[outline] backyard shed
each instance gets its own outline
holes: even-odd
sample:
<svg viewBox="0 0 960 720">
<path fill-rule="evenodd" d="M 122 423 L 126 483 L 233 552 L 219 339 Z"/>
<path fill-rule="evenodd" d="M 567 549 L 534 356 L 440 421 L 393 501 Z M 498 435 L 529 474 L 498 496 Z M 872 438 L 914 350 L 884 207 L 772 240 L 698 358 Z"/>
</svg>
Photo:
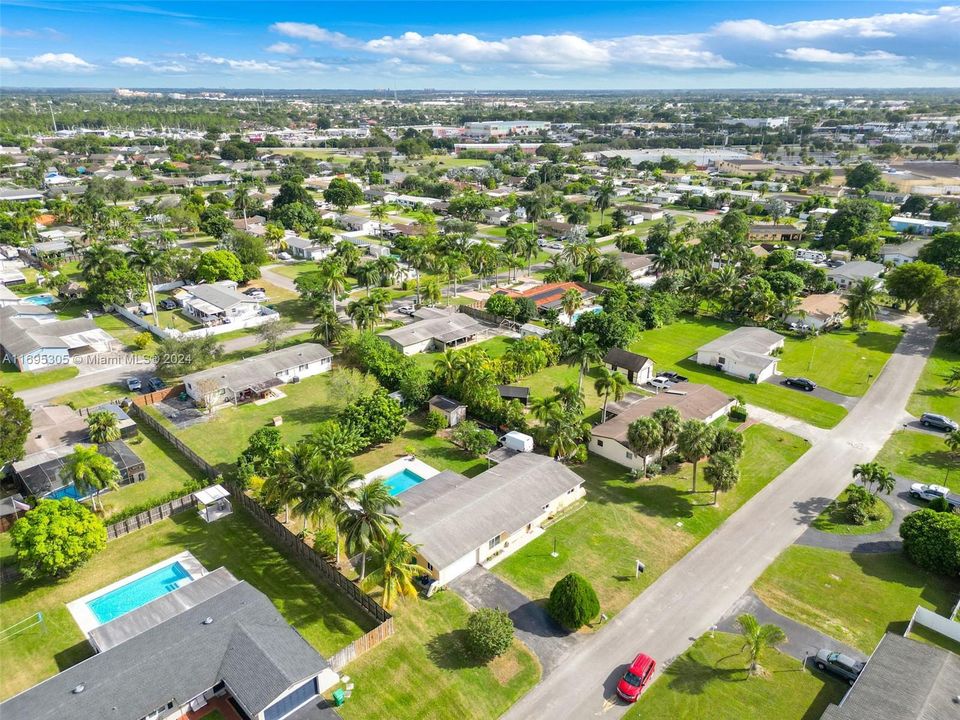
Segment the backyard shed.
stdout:
<svg viewBox="0 0 960 720">
<path fill-rule="evenodd" d="M 467 410 L 467 406 L 457 401 L 442 395 L 434 395 L 428 402 L 428 411 L 435 411 L 441 413 L 446 418 L 448 427 L 454 427 L 462 421 L 466 419 Z"/>
</svg>

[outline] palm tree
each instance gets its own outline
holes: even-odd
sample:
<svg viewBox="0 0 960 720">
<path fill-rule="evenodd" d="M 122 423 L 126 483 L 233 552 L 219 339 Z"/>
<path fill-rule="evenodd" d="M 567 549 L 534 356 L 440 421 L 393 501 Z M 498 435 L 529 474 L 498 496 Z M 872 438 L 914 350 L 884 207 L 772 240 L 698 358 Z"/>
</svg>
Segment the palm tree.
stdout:
<svg viewBox="0 0 960 720">
<path fill-rule="evenodd" d="M 234 209 L 241 212 L 244 223 L 244 230 L 248 230 L 248 210 L 252 208 L 254 204 L 249 192 L 249 187 L 246 183 L 242 183 L 235 189 L 233 205 Z"/>
<path fill-rule="evenodd" d="M 960 389 L 960 365 L 955 365 L 950 371 L 946 378 L 945 389 L 950 392 Z"/>
<path fill-rule="evenodd" d="M 586 244 L 582 242 L 573 242 L 566 245 L 559 255 L 562 259 L 568 261 L 572 266 L 579 267 L 583 262 L 587 254 Z"/>
<path fill-rule="evenodd" d="M 956 456 L 960 456 L 960 430 L 954 430 L 945 437 L 945 442 L 952 453 Z"/>
<path fill-rule="evenodd" d="M 284 524 L 289 523 L 289 509 L 290 503 L 296 500 L 298 485 L 293 477 L 292 468 L 288 461 L 290 450 L 284 447 L 284 454 L 281 461 L 277 463 L 275 471 L 267 475 L 264 479 L 264 483 L 260 492 L 269 502 L 282 504 L 284 508 Z"/>
<path fill-rule="evenodd" d="M 346 310 L 347 314 L 352 320 L 355 326 L 361 331 L 370 329 L 375 326 L 378 318 L 376 308 L 370 301 L 370 298 L 364 298 L 349 302 Z"/>
<path fill-rule="evenodd" d="M 860 481 L 875 497 L 879 492 L 883 492 L 889 495 L 895 487 L 896 481 L 894 477 L 884 465 L 874 462 L 856 464 L 852 472 L 854 480 Z"/>
<path fill-rule="evenodd" d="M 341 535 L 341 522 L 344 518 L 344 514 L 355 500 L 357 495 L 357 489 L 364 480 L 363 476 L 355 471 L 351 460 L 344 458 L 336 458 L 325 462 L 323 476 L 326 489 L 327 504 L 335 519 L 334 524 L 336 548 L 336 564 L 339 568 L 341 547 L 340 539 Z"/>
<path fill-rule="evenodd" d="M 376 284 L 380 282 L 380 272 L 375 263 L 371 262 L 358 265 L 354 271 L 354 275 L 361 284 L 365 287 L 367 295 L 370 296 L 371 285 Z"/>
<path fill-rule="evenodd" d="M 340 262 L 329 260 L 322 263 L 320 267 L 320 284 L 324 291 L 329 292 L 331 296 L 331 304 L 335 309 L 338 297 L 345 292 L 347 285 L 347 279 L 343 265 Z"/>
<path fill-rule="evenodd" d="M 600 362 L 604 356 L 604 352 L 598 342 L 597 336 L 591 332 L 577 335 L 573 335 L 567 350 L 569 364 L 579 364 L 578 388 L 582 389 L 584 375 L 588 371 L 591 364 Z"/>
<path fill-rule="evenodd" d="M 750 662 L 749 670 L 751 674 L 757 674 L 762 653 L 768 648 L 781 644 L 787 640 L 785 633 L 777 626 L 773 624 L 760 624 L 756 617 L 750 614 L 742 614 L 737 618 L 737 622 L 740 627 L 744 640 L 743 650 L 748 650 Z"/>
<path fill-rule="evenodd" d="M 91 413 L 87 419 L 88 430 L 90 441 L 99 445 L 108 442 L 114 441 L 120 439 L 121 435 L 118 419 L 113 413 L 104 410 Z"/>
<path fill-rule="evenodd" d="M 429 573 L 426 569 L 414 561 L 419 547 L 409 542 L 407 535 L 396 528 L 380 542 L 373 546 L 372 559 L 375 568 L 365 579 L 363 585 L 367 588 L 378 586 L 383 588 L 382 602 L 385 609 L 390 610 L 399 597 L 416 597 L 418 593 L 412 579 L 418 575 Z"/>
<path fill-rule="evenodd" d="M 312 337 L 316 340 L 322 339 L 326 345 L 330 345 L 341 337 L 344 331 L 344 327 L 339 318 L 338 314 L 331 304 L 324 302 L 320 302 L 315 308 L 313 317 L 317 323 L 312 332 Z"/>
<path fill-rule="evenodd" d="M 157 312 L 156 298 L 153 280 L 154 274 L 164 266 L 164 254 L 152 243 L 144 238 L 137 238 L 130 243 L 131 252 L 128 257 L 128 263 L 131 268 L 139 270 L 144 274 L 148 294 L 152 308 Z"/>
<path fill-rule="evenodd" d="M 381 284 L 385 282 L 391 285 L 397 280 L 399 265 L 397 259 L 391 255 L 385 255 L 378 258 L 374 263 L 379 273 Z"/>
<path fill-rule="evenodd" d="M 97 510 L 97 501 L 101 493 L 105 490 L 118 488 L 121 477 L 120 472 L 112 459 L 99 453 L 99 448 L 92 446 L 76 445 L 72 454 L 67 457 L 61 472 L 61 477 L 65 482 L 74 484 L 78 491 L 86 489 L 94 489 L 94 494 L 92 500 L 93 509 Z M 103 510 L 102 501 L 99 508 Z"/>
<path fill-rule="evenodd" d="M 600 211 L 600 223 L 602 226 L 604 219 L 604 213 L 610 206 L 615 193 L 613 182 L 611 180 L 607 180 L 597 187 L 595 196 L 594 205 L 596 209 Z"/>
<path fill-rule="evenodd" d="M 595 240 L 591 239 L 583 244 L 583 258 L 580 265 L 587 275 L 587 282 L 592 282 L 592 276 L 602 265 L 603 260 L 605 259 L 600 249 Z"/>
<path fill-rule="evenodd" d="M 569 319 L 572 326 L 574 314 L 583 304 L 583 297 L 580 291 L 574 288 L 567 289 L 561 299 L 561 307 L 564 313 Z"/>
<path fill-rule="evenodd" d="M 700 460 L 710 452 L 713 439 L 713 429 L 701 420 L 691 419 L 684 422 L 681 426 L 677 438 L 677 447 L 685 461 L 693 463 L 692 486 L 692 492 L 696 492 L 697 467 Z"/>
<path fill-rule="evenodd" d="M 843 308 L 851 322 L 851 326 L 858 331 L 866 328 L 868 322 L 876 318 L 879 307 L 878 299 L 880 292 L 879 281 L 875 278 L 865 277 L 849 288 Z"/>
<path fill-rule="evenodd" d="M 398 519 L 388 512 L 388 508 L 400 506 L 400 501 L 391 495 L 389 488 L 382 479 L 376 479 L 363 485 L 358 491 L 354 499 L 354 506 L 347 511 L 341 522 L 344 534 L 344 540 L 349 552 L 361 552 L 361 563 L 360 580 L 362 584 L 366 576 L 366 567 L 367 553 L 372 545 L 381 545 L 389 534 L 389 527 L 398 525 Z"/>
<path fill-rule="evenodd" d="M 581 388 L 571 383 L 563 385 L 558 385 L 554 387 L 554 398 L 559 404 L 563 411 L 570 413 L 581 414 L 585 408 L 584 396 Z"/>
<path fill-rule="evenodd" d="M 732 489 L 740 479 L 740 472 L 735 459 L 729 452 L 719 452 L 712 455 L 709 462 L 704 468 L 704 479 L 713 488 L 714 494 L 713 504 L 716 505 L 718 501 L 718 492 L 726 492 Z"/>
<path fill-rule="evenodd" d="M 533 417 L 542 423 L 546 423 L 548 419 L 558 411 L 562 411 L 560 402 L 556 396 L 552 397 L 537 396 L 532 399 L 530 403 L 530 412 Z"/>
<path fill-rule="evenodd" d="M 576 454 L 584 438 L 589 438 L 590 424 L 584 421 L 579 421 L 561 413 L 551 418 L 547 426 L 547 433 L 550 438 L 549 452 L 552 457 L 567 461 Z"/>
<path fill-rule="evenodd" d="M 453 287 L 453 297 L 457 297 L 458 291 L 458 282 L 463 276 L 465 264 L 463 255 L 459 252 L 453 251 L 444 254 L 437 258 L 437 266 L 444 274 Z"/>
<path fill-rule="evenodd" d="M 442 298 L 442 291 L 439 282 L 435 279 L 431 279 L 423 286 L 423 291 L 422 300 L 427 304 L 432 306 L 438 304 Z"/>
<path fill-rule="evenodd" d="M 489 242 L 483 241 L 472 246 L 467 249 L 467 261 L 471 270 L 477 274 L 479 282 L 478 290 L 483 291 L 483 285 L 484 277 L 489 273 L 495 262 L 496 250 Z"/>
<path fill-rule="evenodd" d="M 420 279 L 422 269 L 426 267 L 430 254 L 429 241 L 424 238 L 411 238 L 408 244 L 401 254 L 405 260 L 415 271 L 417 305 L 421 304 Z"/>
<path fill-rule="evenodd" d="M 665 450 L 666 447 L 673 444 L 676 440 L 682 424 L 682 417 L 677 407 L 665 406 L 654 411 L 650 416 L 659 423 L 661 430 L 661 442 L 659 456 L 660 462 L 662 463 Z"/>
<path fill-rule="evenodd" d="M 615 402 L 622 400 L 630 384 L 626 377 L 622 373 L 610 370 L 605 366 L 600 366 L 598 376 L 594 383 L 595 392 L 599 395 L 603 395 L 604 399 L 602 410 L 601 423 L 606 422 L 607 408 L 609 399 L 612 393 Z"/>
<path fill-rule="evenodd" d="M 287 458 L 290 468 L 290 476 L 294 486 L 290 491 L 290 497 L 295 500 L 292 511 L 302 519 L 301 534 L 305 532 L 307 520 L 311 518 L 319 518 L 320 514 L 326 506 L 327 498 L 324 476 L 324 462 L 309 443 L 301 441 L 289 452 Z"/>
<path fill-rule="evenodd" d="M 380 202 L 371 206 L 370 214 L 372 218 L 378 221 L 378 237 L 383 237 L 383 224 L 388 216 L 388 207 L 384 202 Z"/>
<path fill-rule="evenodd" d="M 659 423 L 651 417 L 644 417 L 636 420 L 629 425 L 627 435 L 628 444 L 633 452 L 642 458 L 644 475 L 646 475 L 647 465 L 647 457 L 661 445 L 662 441 L 661 427 Z"/>
</svg>

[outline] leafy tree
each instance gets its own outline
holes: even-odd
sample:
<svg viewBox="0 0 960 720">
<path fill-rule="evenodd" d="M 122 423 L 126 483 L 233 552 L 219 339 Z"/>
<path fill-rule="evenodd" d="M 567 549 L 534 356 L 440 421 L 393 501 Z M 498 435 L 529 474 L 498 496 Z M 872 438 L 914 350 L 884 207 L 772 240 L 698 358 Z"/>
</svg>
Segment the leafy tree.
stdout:
<svg viewBox="0 0 960 720">
<path fill-rule="evenodd" d="M 960 275 L 960 232 L 945 232 L 937 235 L 919 251 L 918 260 L 939 266 L 949 275 Z"/>
<path fill-rule="evenodd" d="M 417 591 L 413 581 L 416 576 L 428 573 L 427 569 L 415 562 L 411 562 L 409 558 L 416 557 L 419 547 L 410 542 L 407 535 L 401 533 L 399 529 L 394 529 L 382 542 L 373 546 L 372 561 L 375 568 L 367 577 L 362 586 L 368 588 L 379 586 L 383 589 L 382 598 L 384 609 L 391 610 L 397 599 L 403 597 L 416 598 Z"/>
<path fill-rule="evenodd" d="M 280 318 L 280 319 L 262 324 L 256 328 L 256 335 L 259 340 L 264 343 L 268 351 L 276 350 L 284 335 L 291 329 L 293 325 L 292 321 L 286 318 Z"/>
<path fill-rule="evenodd" d="M 175 377 L 206 368 L 223 354 L 223 346 L 212 336 L 186 338 L 167 338 L 160 341 L 156 356 L 156 366 L 158 374 L 163 377 Z"/>
<path fill-rule="evenodd" d="M 100 273 L 87 277 L 88 283 L 87 296 L 93 299 L 102 306 L 108 306 L 114 304 L 120 305 L 137 301 L 144 297 L 146 290 L 143 275 L 129 268 L 124 260 L 119 267 L 110 268 L 101 274 Z"/>
<path fill-rule="evenodd" d="M 917 214 L 923 212 L 927 206 L 927 201 L 923 196 L 917 195 L 910 195 L 907 199 L 899 208 L 899 213 L 904 213 Z"/>
<path fill-rule="evenodd" d="M 314 207 L 314 201 L 312 195 L 301 183 L 288 180 L 281 184 L 273 203 L 273 209 L 277 211 L 285 206 L 297 203 L 310 208 Z M 337 177 L 331 184 L 339 179 Z"/>
<path fill-rule="evenodd" d="M 684 460 L 693 464 L 692 483 L 692 491 L 696 493 L 697 466 L 701 459 L 709 454 L 712 446 L 714 433 L 713 428 L 699 420 L 691 419 L 684 422 L 681 426 L 677 438 L 678 449 Z"/>
<path fill-rule="evenodd" d="M 960 572 L 960 515 L 952 513 L 942 513 L 925 507 L 908 515 L 901 524 L 899 532 L 907 556 L 916 564 L 922 568 L 955 578 Z"/>
<path fill-rule="evenodd" d="M 484 456 L 497 445 L 497 437 L 491 430 L 480 428 L 475 422 L 467 420 L 459 423 L 452 432 L 452 439 L 459 444 L 472 456 L 479 457 Z"/>
<path fill-rule="evenodd" d="M 823 234 L 824 243 L 831 248 L 840 245 L 847 245 L 855 238 L 873 233 L 882 219 L 879 204 L 871 200 L 862 199 L 840 201 L 836 214 L 832 214 L 825 224 Z"/>
<path fill-rule="evenodd" d="M 448 424 L 446 416 L 442 413 L 436 410 L 430 410 L 427 414 L 425 421 L 425 427 L 431 432 L 436 433 L 440 430 L 447 428 Z"/>
<path fill-rule="evenodd" d="M 32 426 L 31 415 L 24 402 L 21 398 L 15 396 L 12 388 L 8 386 L 0 386 L 0 467 L 22 458 L 25 442 L 30 433 Z"/>
<path fill-rule="evenodd" d="M 574 332 L 580 335 L 590 334 L 597 338 L 597 342 L 604 355 L 612 348 L 616 347 L 623 348 L 628 347 L 638 336 L 637 326 L 621 313 L 611 312 L 605 308 L 603 312 L 590 312 L 581 314 L 577 319 L 574 328 Z"/>
<path fill-rule="evenodd" d="M 90 446 L 76 445 L 72 453 L 66 458 L 65 463 L 61 471 L 61 478 L 68 483 L 72 482 L 79 491 L 91 489 L 95 492 L 91 503 L 95 511 L 100 494 L 105 490 L 118 488 L 121 477 L 120 472 L 111 458 L 100 454 L 98 448 Z M 101 511 L 103 506 L 101 501 Z"/>
<path fill-rule="evenodd" d="M 250 436 L 247 446 L 241 453 L 237 462 L 239 473 L 243 477 L 257 476 L 268 478 L 278 473 L 280 467 L 284 461 L 284 447 L 280 430 L 275 427 L 264 427 L 257 430 Z"/>
<path fill-rule="evenodd" d="M 759 663 L 765 650 L 776 646 L 786 641 L 787 637 L 781 628 L 773 624 L 760 624 L 756 617 L 750 614 L 742 614 L 736 619 L 745 640 L 742 649 L 748 652 L 750 663 L 749 669 L 751 674 L 758 674 L 760 667 Z"/>
<path fill-rule="evenodd" d="M 101 444 L 120 439 L 121 433 L 117 416 L 110 412 L 105 410 L 92 413 L 87 417 L 87 424 L 90 441 L 97 444 Z"/>
<path fill-rule="evenodd" d="M 211 283 L 223 280 L 231 280 L 238 283 L 244 279 L 244 274 L 242 266 L 236 255 L 228 250 L 213 250 L 202 255 L 195 272 L 195 276 L 198 281 Z"/>
<path fill-rule="evenodd" d="M 466 643 L 469 650 L 478 658 L 488 660 L 501 655 L 511 647 L 515 630 L 513 622 L 504 610 L 490 608 L 482 608 L 470 614 L 467 624 Z"/>
<path fill-rule="evenodd" d="M 70 498 L 59 500 L 42 499 L 36 507 L 24 514 L 10 530 L 11 541 L 21 570 L 25 577 L 32 579 L 46 576 L 61 577 L 83 564 L 106 546 L 107 535 L 103 522 L 87 508 Z"/>
<path fill-rule="evenodd" d="M 215 207 L 209 207 L 201 214 L 199 226 L 202 232 L 218 240 L 222 240 L 227 234 L 233 230 L 233 224 L 226 216 L 223 211 Z"/>
<path fill-rule="evenodd" d="M 328 187 L 323 194 L 325 200 L 338 208 L 343 214 L 349 207 L 363 203 L 363 193 L 359 186 L 343 178 L 338 178 L 333 179 Z"/>
<path fill-rule="evenodd" d="M 367 554 L 372 546 L 382 545 L 390 533 L 390 529 L 399 525 L 396 516 L 390 513 L 388 509 L 401 505 L 400 501 L 391 495 L 389 488 L 382 479 L 375 479 L 362 485 L 353 499 L 353 506 L 346 511 L 340 521 L 344 534 L 345 543 L 349 552 L 361 554 L 360 583 L 364 582 L 366 575 L 366 566 Z"/>
<path fill-rule="evenodd" d="M 882 181 L 882 174 L 879 168 L 871 162 L 864 162 L 846 172 L 846 185 L 850 187 L 865 190 L 869 190 L 879 185 Z"/>
<path fill-rule="evenodd" d="M 633 452 L 642 458 L 644 475 L 646 475 L 647 465 L 647 457 L 662 445 L 662 431 L 660 423 L 651 417 L 637 419 L 629 425 L 627 437 L 629 446 Z"/>
<path fill-rule="evenodd" d="M 930 323 L 945 333 L 955 338 L 960 338 L 960 277 L 951 277 L 925 295 L 921 300 L 919 309 Z"/>
<path fill-rule="evenodd" d="M 492 294 L 485 303 L 485 310 L 495 315 L 506 318 L 511 319 L 515 316 L 516 310 L 516 304 L 513 298 L 502 294 Z"/>
<path fill-rule="evenodd" d="M 710 485 L 714 492 L 713 504 L 717 505 L 719 492 L 726 492 L 732 489 L 740 479 L 740 471 L 737 465 L 737 460 L 732 454 L 725 452 L 716 452 L 711 455 L 710 459 L 703 472 L 705 481 Z"/>
<path fill-rule="evenodd" d="M 599 615 L 600 607 L 599 600 L 594 589 L 584 577 L 576 573 L 570 573 L 558 581 L 551 591 L 546 608 L 551 617 L 563 627 L 574 631 L 591 621 Z"/>
<path fill-rule="evenodd" d="M 388 395 L 384 390 L 380 389 L 371 394 L 357 399 L 343 410 L 340 415 L 340 422 L 347 427 L 354 428 L 369 446 L 377 445 L 388 442 L 401 433 L 406 425 L 406 417 L 399 403 Z"/>
</svg>

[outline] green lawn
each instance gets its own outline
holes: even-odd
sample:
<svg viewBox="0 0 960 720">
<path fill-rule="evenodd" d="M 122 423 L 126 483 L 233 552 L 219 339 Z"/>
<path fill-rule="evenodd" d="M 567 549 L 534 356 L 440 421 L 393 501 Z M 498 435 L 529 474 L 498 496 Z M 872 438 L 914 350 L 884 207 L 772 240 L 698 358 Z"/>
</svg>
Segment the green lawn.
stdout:
<svg viewBox="0 0 960 720">
<path fill-rule="evenodd" d="M 767 383 L 756 384 L 727 375 L 689 359 L 699 347 L 734 329 L 733 325 L 709 318 L 687 318 L 665 327 L 645 331 L 639 340 L 631 345 L 630 350 L 650 357 L 655 361 L 657 371 L 677 369 L 692 382 L 708 384 L 733 396 L 742 396 L 747 402 L 797 418 L 823 428 L 832 428 L 846 416 L 846 410 L 840 406 L 778 385 Z"/>
<path fill-rule="evenodd" d="M 317 270 L 319 265 L 315 262 L 306 261 L 287 264 L 272 266 L 270 271 L 288 278 L 294 280 L 300 275 L 306 272 Z M 261 282 L 258 279 L 257 283 Z"/>
<path fill-rule="evenodd" d="M 126 350 L 140 354 L 154 354 L 156 346 L 155 337 L 143 328 L 134 325 L 120 316 L 111 314 L 103 314 L 95 317 L 94 322 L 97 326 L 110 334 L 123 344 Z M 143 350 L 137 349 L 134 343 L 137 336 L 145 332 L 150 336 L 152 342 Z"/>
<path fill-rule="evenodd" d="M 245 580 L 269 596 L 283 616 L 321 653 L 328 656 L 372 628 L 372 622 L 326 585 L 318 584 L 293 560 L 284 555 L 266 539 L 252 519 L 241 512 L 212 524 L 205 523 L 192 512 L 186 512 L 107 544 L 105 550 L 88 564 L 64 579 L 56 581 L 22 581 L 5 584 L 1 608 L 5 626 L 39 612 L 45 613 L 46 633 L 36 628 L 3 643 L 4 670 L 0 677 L 0 698 L 6 698 L 88 657 L 93 652 L 66 608 L 66 603 L 185 550 L 191 551 L 208 570 L 224 566 L 240 579 Z"/>
<path fill-rule="evenodd" d="M 393 608 L 396 634 L 360 657 L 344 669 L 356 686 L 352 696 L 338 712 L 347 720 L 372 718 L 450 720 L 495 720 L 539 681 L 540 671 L 537 659 L 517 640 L 506 654 L 485 665 L 470 661 L 464 651 L 463 636 L 468 614 L 467 606 L 453 592 L 443 592 L 428 600 L 406 600 Z"/>
<path fill-rule="evenodd" d="M 633 481 L 623 467 L 594 456 L 582 466 L 573 469 L 586 479 L 587 503 L 556 521 L 540 536 L 494 567 L 494 571 L 534 599 L 546 598 L 556 581 L 573 570 L 584 574 L 597 590 L 604 613 L 613 616 L 696 544 L 806 451 L 808 444 L 800 438 L 765 425 L 754 425 L 745 431 L 746 449 L 741 466 L 741 480 L 732 492 L 720 496 L 717 506 L 698 471 L 698 493 L 691 493 L 691 466 L 686 464 L 673 473 L 642 482 Z M 634 560 L 640 558 L 647 567 L 639 579 L 634 577 Z M 555 540 L 559 558 L 551 557 Z"/>
<path fill-rule="evenodd" d="M 765 652 L 762 665 L 767 674 L 752 677 L 747 669 L 749 661 L 742 648 L 742 639 L 739 635 L 717 632 L 713 637 L 703 635 L 685 653 L 675 660 L 635 706 L 626 715 L 627 720 L 706 720 L 741 720 L 745 718 L 776 718 L 780 720 L 811 720 L 819 717 L 830 703 L 838 703 L 847 687 L 833 678 L 801 670 L 797 660 L 775 650 Z"/>
<path fill-rule="evenodd" d="M 475 348 L 481 348 L 487 353 L 490 358 L 498 358 L 505 354 L 507 349 L 516 341 L 512 338 L 502 336 L 498 336 L 469 346 Z M 437 360 L 442 357 L 442 353 L 435 352 L 417 354 L 411 357 L 415 363 L 429 370 L 433 369 Z"/>
<path fill-rule="evenodd" d="M 912 630 L 907 636 L 920 642 L 924 642 L 944 649 L 955 654 L 960 655 L 960 642 L 939 633 L 918 623 L 915 623 Z"/>
<path fill-rule="evenodd" d="M 781 613 L 815 628 L 869 655 L 886 631 L 903 632 L 916 607 L 920 605 L 945 615 L 949 613 L 960 590 L 960 581 L 932 574 L 917 568 L 901 553 L 849 553 L 794 545 L 783 552 L 755 583 L 754 589 L 767 605 Z"/>
<path fill-rule="evenodd" d="M 955 491 L 960 492 L 960 460 L 950 454 L 945 442 L 945 435 L 925 433 L 909 430 L 901 430 L 894 433 L 888 440 L 875 460 L 884 465 L 895 474 L 902 475 L 913 481 L 946 485 Z"/>
<path fill-rule="evenodd" d="M 918 417 L 924 412 L 933 412 L 945 415 L 960 421 L 960 389 L 950 392 L 943 388 L 950 371 L 960 365 L 960 352 L 950 347 L 946 338 L 940 337 L 907 405 L 908 412 Z"/>
<path fill-rule="evenodd" d="M 820 531 L 837 534 L 848 535 L 862 535 L 880 532 L 890 525 L 893 519 L 892 512 L 888 504 L 883 499 L 879 498 L 872 512 L 878 516 L 876 520 L 870 520 L 862 525 L 852 524 L 848 519 L 846 513 L 846 503 L 848 494 L 845 489 L 838 497 L 834 506 L 826 509 L 813 521 L 812 526 Z"/>
<path fill-rule="evenodd" d="M 69 393 L 58 397 L 53 400 L 53 404 L 68 404 L 78 409 L 113 401 L 133 395 L 127 388 L 125 383 L 110 383 Z"/>
<path fill-rule="evenodd" d="M 880 372 L 902 336 L 901 330 L 892 324 L 874 321 L 870 323 L 866 332 L 857 333 L 849 329 L 841 329 L 818 336 L 801 339 L 788 336 L 779 365 L 779 371 L 788 376 L 797 375 L 809 378 L 826 388 L 845 395 L 860 396 L 865 393 Z"/>
<path fill-rule="evenodd" d="M 41 370 L 20 372 L 14 364 L 3 361 L 0 365 L 0 386 L 10 387 L 14 392 L 30 389 L 70 379 L 77 376 L 79 372 L 78 368 L 72 365 L 55 367 L 47 370 Z"/>
</svg>

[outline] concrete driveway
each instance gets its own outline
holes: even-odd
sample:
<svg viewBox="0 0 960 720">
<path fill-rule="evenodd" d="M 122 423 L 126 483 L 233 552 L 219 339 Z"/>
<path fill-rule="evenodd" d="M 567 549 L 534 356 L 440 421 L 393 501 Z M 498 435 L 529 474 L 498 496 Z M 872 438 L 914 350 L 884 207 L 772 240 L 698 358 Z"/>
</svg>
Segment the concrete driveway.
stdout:
<svg viewBox="0 0 960 720">
<path fill-rule="evenodd" d="M 806 391 L 786 384 L 786 380 L 784 376 L 780 375 L 775 375 L 767 378 L 764 382 L 781 386 L 796 392 L 814 396 L 818 398 L 841 406 L 848 410 L 852 410 L 858 402 L 859 398 L 841 394 L 820 386 L 811 391 Z"/>
<path fill-rule="evenodd" d="M 476 609 L 484 607 L 504 610 L 508 613 L 516 628 L 516 636 L 534 652 L 540 661 L 545 676 L 561 664 L 562 659 L 571 649 L 589 636 L 570 633 L 558 626 L 548 615 L 542 605 L 531 600 L 500 578 L 482 567 L 478 566 L 448 585 L 472 607 Z"/>
</svg>

